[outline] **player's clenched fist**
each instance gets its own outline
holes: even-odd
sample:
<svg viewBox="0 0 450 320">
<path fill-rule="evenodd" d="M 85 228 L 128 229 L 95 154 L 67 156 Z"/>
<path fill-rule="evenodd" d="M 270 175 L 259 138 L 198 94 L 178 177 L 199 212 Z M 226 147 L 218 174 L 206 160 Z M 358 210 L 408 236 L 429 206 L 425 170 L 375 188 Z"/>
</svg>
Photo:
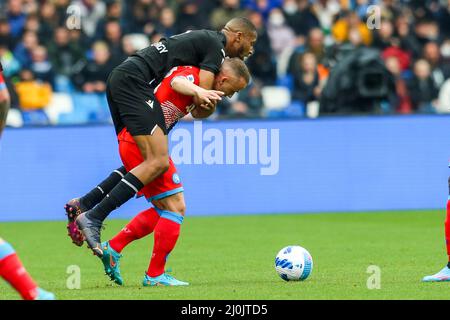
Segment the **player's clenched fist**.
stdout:
<svg viewBox="0 0 450 320">
<path fill-rule="evenodd" d="M 218 101 L 222 100 L 222 96 L 224 95 L 224 92 L 215 90 L 207 90 L 200 87 L 197 87 L 197 89 L 194 96 L 194 103 L 204 109 L 209 110 L 207 111 L 214 109 L 218 102 Z"/>
</svg>

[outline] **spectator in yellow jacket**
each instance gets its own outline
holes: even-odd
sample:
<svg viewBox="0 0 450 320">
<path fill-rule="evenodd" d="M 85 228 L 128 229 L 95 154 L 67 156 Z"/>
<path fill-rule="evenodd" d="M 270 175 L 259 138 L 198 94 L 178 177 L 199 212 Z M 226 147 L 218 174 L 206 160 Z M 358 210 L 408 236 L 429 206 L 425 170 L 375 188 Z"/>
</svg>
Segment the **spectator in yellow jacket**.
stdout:
<svg viewBox="0 0 450 320">
<path fill-rule="evenodd" d="M 41 109 L 45 107 L 49 104 L 52 94 L 52 89 L 49 83 L 45 83 L 35 80 L 34 74 L 29 69 L 23 69 L 20 73 L 21 80 L 17 84 L 16 82 L 15 86 L 19 99 L 19 103 L 22 110 L 32 110 Z"/>
<path fill-rule="evenodd" d="M 333 25 L 332 30 L 332 34 L 334 38 L 338 43 L 342 43 L 348 41 L 349 39 L 350 30 L 358 30 L 361 37 L 363 43 L 368 47 L 372 42 L 372 34 L 365 23 L 361 21 L 356 12 L 347 12 Z"/>
</svg>

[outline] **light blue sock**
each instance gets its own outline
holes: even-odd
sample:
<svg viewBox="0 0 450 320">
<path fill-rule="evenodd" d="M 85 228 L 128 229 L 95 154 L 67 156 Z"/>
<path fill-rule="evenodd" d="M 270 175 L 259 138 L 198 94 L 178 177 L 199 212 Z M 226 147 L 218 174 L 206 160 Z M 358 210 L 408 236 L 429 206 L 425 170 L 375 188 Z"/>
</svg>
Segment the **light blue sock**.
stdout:
<svg viewBox="0 0 450 320">
<path fill-rule="evenodd" d="M 15 253 L 15 251 L 12 246 L 8 243 L 4 241 L 2 242 L 0 239 L 0 260 L 1 260 L 10 255 Z"/>
</svg>

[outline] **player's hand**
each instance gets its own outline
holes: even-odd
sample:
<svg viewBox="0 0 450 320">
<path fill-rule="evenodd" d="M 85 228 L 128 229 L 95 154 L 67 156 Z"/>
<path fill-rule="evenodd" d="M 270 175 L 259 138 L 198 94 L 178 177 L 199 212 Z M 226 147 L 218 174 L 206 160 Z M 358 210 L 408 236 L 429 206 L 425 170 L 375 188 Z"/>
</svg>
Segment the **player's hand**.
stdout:
<svg viewBox="0 0 450 320">
<path fill-rule="evenodd" d="M 220 91 L 212 90 L 207 90 L 200 87 L 198 87 L 198 89 L 195 94 L 194 99 L 195 104 L 199 106 L 204 109 L 209 110 L 214 109 L 217 104 L 218 101 L 222 100 L 222 96 L 224 95 L 224 92 Z"/>
<path fill-rule="evenodd" d="M 202 104 L 199 106 L 200 108 L 205 110 L 206 111 L 214 112 L 216 108 L 218 101 L 216 100 L 210 100 L 212 101 L 208 104 L 207 103 L 203 104 Z"/>
</svg>

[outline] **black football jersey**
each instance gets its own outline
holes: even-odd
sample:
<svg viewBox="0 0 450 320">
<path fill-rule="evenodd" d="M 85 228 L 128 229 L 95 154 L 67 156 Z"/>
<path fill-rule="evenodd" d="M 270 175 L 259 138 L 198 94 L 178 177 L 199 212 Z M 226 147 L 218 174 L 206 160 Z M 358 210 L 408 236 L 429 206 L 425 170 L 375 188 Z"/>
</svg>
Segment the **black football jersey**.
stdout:
<svg viewBox="0 0 450 320">
<path fill-rule="evenodd" d="M 212 72 L 216 74 L 218 73 L 225 57 L 225 49 L 226 39 L 225 35 L 221 32 L 206 30 L 193 30 L 167 38 L 163 38 L 158 42 L 137 52 L 133 56 L 141 57 L 140 61 L 146 65 L 146 69 L 150 69 L 154 73 L 154 77 L 157 82 L 161 81 L 170 69 L 177 66 L 188 65 L 195 66 Z"/>
</svg>

